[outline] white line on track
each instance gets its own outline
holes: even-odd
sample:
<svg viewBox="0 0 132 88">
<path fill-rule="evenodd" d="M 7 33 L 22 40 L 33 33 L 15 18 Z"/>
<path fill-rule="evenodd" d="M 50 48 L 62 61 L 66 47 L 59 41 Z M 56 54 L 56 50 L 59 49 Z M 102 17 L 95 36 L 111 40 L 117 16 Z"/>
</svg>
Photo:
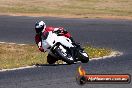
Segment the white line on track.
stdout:
<svg viewBox="0 0 132 88">
<path fill-rule="evenodd" d="M 15 45 L 13 44 L 22 45 L 28 45 L 26 44 L 19 44 L 11 42 L 10 43 L 6 42 L 0 42 L 0 44 L 8 44 Z"/>
</svg>

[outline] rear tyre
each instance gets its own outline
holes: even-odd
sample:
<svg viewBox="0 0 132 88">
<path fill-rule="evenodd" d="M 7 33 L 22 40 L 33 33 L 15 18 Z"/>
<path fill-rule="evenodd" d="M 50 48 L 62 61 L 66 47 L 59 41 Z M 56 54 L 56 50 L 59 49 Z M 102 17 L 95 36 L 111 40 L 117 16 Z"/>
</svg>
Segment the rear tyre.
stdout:
<svg viewBox="0 0 132 88">
<path fill-rule="evenodd" d="M 74 60 L 70 53 L 70 51 L 69 53 L 67 49 L 66 49 L 61 45 L 58 46 L 58 48 L 57 46 L 55 50 L 58 55 L 62 60 L 68 64 L 74 64 Z"/>
</svg>

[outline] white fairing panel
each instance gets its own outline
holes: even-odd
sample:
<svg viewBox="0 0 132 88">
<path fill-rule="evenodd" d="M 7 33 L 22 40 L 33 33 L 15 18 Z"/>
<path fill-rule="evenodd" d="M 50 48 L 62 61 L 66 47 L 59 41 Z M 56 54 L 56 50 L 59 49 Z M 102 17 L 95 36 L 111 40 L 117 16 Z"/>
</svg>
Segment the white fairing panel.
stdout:
<svg viewBox="0 0 132 88">
<path fill-rule="evenodd" d="M 71 40 L 63 36 L 58 36 L 56 40 L 56 42 L 59 42 L 63 45 L 70 48 L 71 47 L 73 47 L 72 43 L 71 45 Z"/>
<path fill-rule="evenodd" d="M 88 57 L 87 53 L 83 52 L 82 54 L 83 56 Z"/>
<path fill-rule="evenodd" d="M 43 49 L 47 51 L 47 49 L 49 53 L 49 50 L 47 48 L 51 46 L 52 48 L 53 44 L 53 43 L 55 39 L 54 40 L 55 37 L 56 36 L 51 33 L 53 32 L 49 32 L 49 34 L 46 40 L 42 40 L 42 47 L 45 48 Z"/>
<path fill-rule="evenodd" d="M 42 40 L 42 48 L 43 46 L 44 50 L 48 51 L 47 50 L 49 51 L 47 48 L 51 46 L 52 47 L 55 43 L 59 42 L 63 45 L 70 48 L 70 47 L 74 47 L 73 46 L 70 39 L 65 37 L 66 36 L 57 36 L 55 33 L 49 32 L 49 34 L 46 40 Z"/>
</svg>

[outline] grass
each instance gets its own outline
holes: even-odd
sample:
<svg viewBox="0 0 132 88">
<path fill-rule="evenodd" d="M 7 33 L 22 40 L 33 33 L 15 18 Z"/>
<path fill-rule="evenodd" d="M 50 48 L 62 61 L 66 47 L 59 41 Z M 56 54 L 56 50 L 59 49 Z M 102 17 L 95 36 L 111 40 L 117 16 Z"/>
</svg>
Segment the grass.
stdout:
<svg viewBox="0 0 132 88">
<path fill-rule="evenodd" d="M 4 69 L 15 68 L 25 66 L 30 66 L 36 64 L 47 64 L 47 57 L 46 59 L 47 53 L 43 53 L 39 51 L 36 45 L 22 45 L 14 44 L 0 43 L 0 69 Z M 108 49 L 101 48 L 97 48 L 90 46 L 85 46 L 85 50 L 90 56 L 90 58 L 98 57 L 107 56 L 105 55 L 110 55 L 110 54 L 112 51 Z M 61 62 L 60 60 L 59 62 Z"/>
<path fill-rule="evenodd" d="M 122 16 L 132 17 L 132 0 L 5 0 L 0 0 L 0 12 L 3 13 L 9 13 L 7 14 L 13 13 L 17 13 L 34 14 L 44 14 L 48 16 L 48 15 L 57 16 L 63 15 L 66 16 L 76 16 L 88 18 L 89 17 L 95 17 L 112 16 L 119 16 L 124 17 Z"/>
<path fill-rule="evenodd" d="M 16 67 L 25 66 L 32 65 L 38 63 L 43 64 L 41 63 L 46 63 L 46 59 L 44 58 L 46 58 L 46 54 L 44 54 L 38 51 L 37 47 L 34 45 L 24 45 L 8 44 L 0 44 L 0 69 L 14 68 Z"/>
<path fill-rule="evenodd" d="M 86 46 L 84 47 L 86 52 L 89 54 L 90 59 L 95 58 L 106 56 L 110 55 L 112 53 L 112 49 L 104 48 L 92 47 L 94 46 L 88 45 L 90 46 Z"/>
</svg>

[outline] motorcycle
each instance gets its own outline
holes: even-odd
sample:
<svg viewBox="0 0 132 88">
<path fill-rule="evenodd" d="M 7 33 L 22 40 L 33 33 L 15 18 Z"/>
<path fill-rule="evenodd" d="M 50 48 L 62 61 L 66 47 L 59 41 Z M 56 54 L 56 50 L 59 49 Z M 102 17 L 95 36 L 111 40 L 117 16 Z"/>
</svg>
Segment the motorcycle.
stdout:
<svg viewBox="0 0 132 88">
<path fill-rule="evenodd" d="M 76 44 L 71 41 L 72 40 L 68 38 L 55 32 L 49 31 L 51 32 L 47 32 L 43 38 L 42 36 L 42 46 L 44 49 L 45 50 L 53 56 L 57 58 L 59 58 L 59 60 L 61 60 L 67 63 L 68 64 L 73 64 L 77 62 L 77 61 L 81 61 L 83 63 L 87 63 L 89 60 L 89 56 L 80 45 Z"/>
</svg>

